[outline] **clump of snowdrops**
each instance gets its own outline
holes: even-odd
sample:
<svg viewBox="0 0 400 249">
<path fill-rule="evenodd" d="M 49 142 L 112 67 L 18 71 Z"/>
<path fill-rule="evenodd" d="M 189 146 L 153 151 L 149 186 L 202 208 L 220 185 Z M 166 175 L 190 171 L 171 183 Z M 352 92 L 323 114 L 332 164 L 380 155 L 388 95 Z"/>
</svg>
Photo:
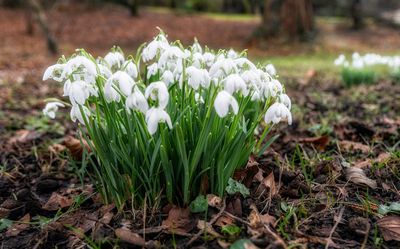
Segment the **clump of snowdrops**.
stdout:
<svg viewBox="0 0 400 249">
<path fill-rule="evenodd" d="M 394 79 L 400 74 L 400 56 L 384 56 L 377 54 L 372 53 L 368 53 L 364 55 L 360 55 L 359 53 L 352 53 L 351 60 L 347 60 L 346 56 L 342 54 L 334 61 L 334 65 L 342 67 L 342 79 L 346 86 L 359 85 L 357 84 L 365 83 L 370 84 L 375 82 L 377 78 L 377 71 L 387 71 L 391 74 Z"/>
<path fill-rule="evenodd" d="M 136 205 L 140 205 L 146 200 L 149 204 L 154 204 L 166 197 L 169 202 L 185 205 L 201 194 L 212 193 L 222 196 L 229 180 L 237 169 L 245 166 L 250 155 L 262 153 L 273 140 L 268 134 L 273 124 L 286 120 L 291 123 L 291 101 L 285 93 L 284 88 L 275 76 L 268 73 L 275 69 L 270 65 L 266 68 L 257 66 L 247 59 L 244 52 L 239 54 L 234 51 L 215 51 L 201 47 L 196 40 L 192 46 L 185 48 L 177 41 L 170 43 L 162 32 L 149 43 L 140 47 L 135 56 L 125 56 L 119 48 L 114 48 L 103 58 L 94 58 L 84 50 L 79 50 L 69 58 L 61 57 L 57 63 L 46 70 L 43 79 L 52 79 L 63 84 L 64 97 L 70 102 L 56 101 L 48 102 L 43 112 L 53 119 L 58 108 L 69 106 L 71 119 L 78 122 L 83 137 L 89 145 L 95 159 L 87 170 L 106 202 L 114 202 L 120 206 L 130 199 Z"/>
</svg>

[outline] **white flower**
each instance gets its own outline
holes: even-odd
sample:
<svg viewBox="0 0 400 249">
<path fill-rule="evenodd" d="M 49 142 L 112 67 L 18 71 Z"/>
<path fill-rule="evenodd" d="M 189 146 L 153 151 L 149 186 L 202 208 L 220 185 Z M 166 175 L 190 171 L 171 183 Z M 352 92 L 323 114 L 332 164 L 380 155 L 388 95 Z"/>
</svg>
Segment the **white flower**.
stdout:
<svg viewBox="0 0 400 249">
<path fill-rule="evenodd" d="M 203 54 L 203 59 L 205 63 L 208 67 L 211 67 L 215 60 L 215 55 L 209 52 L 207 52 Z"/>
<path fill-rule="evenodd" d="M 160 81 L 156 82 L 154 82 L 149 85 L 146 89 L 145 92 L 145 96 L 147 100 L 149 97 L 153 100 L 158 100 L 158 103 L 160 108 L 164 108 L 167 106 L 169 99 L 169 95 L 168 90 L 164 82 Z"/>
<path fill-rule="evenodd" d="M 292 121 L 292 116 L 289 109 L 283 104 L 281 103 L 274 103 L 274 104 L 270 106 L 265 115 L 265 117 L 264 119 L 267 124 L 270 123 L 276 124 L 280 122 L 281 120 L 286 119 L 287 119 L 289 125 L 291 125 Z"/>
<path fill-rule="evenodd" d="M 106 101 L 109 102 L 115 101 L 118 102 L 120 101 L 120 94 L 114 89 L 114 85 L 112 81 L 107 81 L 104 88 L 104 93 Z"/>
<path fill-rule="evenodd" d="M 161 80 L 168 86 L 174 82 L 174 76 L 172 72 L 168 70 L 164 71 L 164 72 L 161 77 Z"/>
<path fill-rule="evenodd" d="M 346 57 L 342 54 L 341 53 L 337 59 L 335 59 L 334 63 L 337 67 L 338 66 L 344 65 L 344 64 L 346 61 Z"/>
<path fill-rule="evenodd" d="M 227 57 L 233 59 L 238 57 L 238 54 L 232 49 L 230 49 L 227 54 Z"/>
<path fill-rule="evenodd" d="M 194 53 L 193 56 L 193 61 L 192 66 L 193 66 L 200 69 L 202 67 L 202 63 L 204 63 L 204 59 L 202 54 L 200 53 Z"/>
<path fill-rule="evenodd" d="M 134 79 L 136 79 L 138 75 L 138 70 L 136 64 L 131 60 L 129 60 L 125 62 L 123 66 L 124 71 L 130 76 Z"/>
<path fill-rule="evenodd" d="M 231 107 L 235 115 L 238 113 L 239 107 L 237 102 L 235 98 L 228 92 L 223 90 L 224 91 L 219 92 L 216 98 L 214 103 L 214 107 L 219 117 L 223 118 L 227 115 L 229 111 L 229 107 Z"/>
<path fill-rule="evenodd" d="M 274 76 L 277 74 L 276 68 L 275 68 L 273 64 L 268 64 L 267 66 L 266 64 L 265 70 L 269 75 Z"/>
<path fill-rule="evenodd" d="M 107 80 L 106 85 L 111 83 L 116 85 L 117 82 L 119 87 L 119 88 L 121 91 L 125 96 L 129 96 L 131 94 L 132 90 L 132 89 L 135 84 L 134 80 L 126 72 L 122 71 L 118 71 L 115 73 Z"/>
<path fill-rule="evenodd" d="M 104 58 L 105 62 L 106 61 L 110 68 L 116 67 L 119 68 L 121 67 L 125 60 L 123 54 L 119 52 L 109 52 Z"/>
<path fill-rule="evenodd" d="M 196 92 L 194 97 L 196 102 L 199 103 L 204 104 L 205 103 L 203 97 L 197 92 Z"/>
<path fill-rule="evenodd" d="M 64 69 L 61 78 L 66 78 L 73 73 L 76 73 L 76 71 L 80 71 L 88 74 L 92 76 L 98 75 L 97 74 L 97 72 L 95 63 L 89 59 L 84 56 L 79 55 L 73 58 L 68 61 L 64 67 Z"/>
<path fill-rule="evenodd" d="M 64 80 L 63 76 L 62 78 L 62 73 L 64 69 L 65 64 L 56 64 L 47 68 L 44 73 L 43 77 L 43 81 L 50 79 L 52 79 L 58 82 L 60 82 Z"/>
<path fill-rule="evenodd" d="M 186 69 L 186 71 L 188 79 L 188 85 L 192 87 L 195 91 L 196 90 L 198 89 L 200 85 L 204 87 L 208 87 L 210 84 L 210 78 L 208 74 L 208 71 L 203 69 L 199 69 L 193 66 L 191 66 Z"/>
<path fill-rule="evenodd" d="M 147 101 L 145 97 L 141 91 L 135 87 L 135 88 L 132 94 L 127 97 L 125 104 L 128 109 L 138 110 L 144 113 L 146 113 L 149 107 Z"/>
<path fill-rule="evenodd" d="M 176 63 L 177 59 L 184 58 L 185 56 L 184 52 L 178 47 L 176 46 L 171 46 L 169 47 L 163 51 L 158 61 L 158 68 L 164 70 L 174 66 Z"/>
<path fill-rule="evenodd" d="M 151 135 L 153 135 L 157 130 L 159 122 L 160 123 L 164 123 L 166 122 L 169 128 L 172 129 L 172 123 L 170 117 L 166 111 L 161 108 L 154 108 L 155 107 L 152 108 L 146 112 L 146 116 L 145 118 L 147 125 L 148 130 L 150 134 Z"/>
<path fill-rule="evenodd" d="M 103 75 L 106 79 L 110 77 L 111 77 L 112 73 L 110 69 L 108 67 L 101 64 L 98 64 L 99 70 L 101 75 Z"/>
<path fill-rule="evenodd" d="M 158 71 L 158 67 L 157 63 L 153 63 L 153 64 L 147 67 L 147 79 L 150 79 L 151 76 L 156 75 Z"/>
<path fill-rule="evenodd" d="M 231 59 L 230 59 L 220 58 L 222 59 L 218 59 L 211 67 L 209 71 L 210 77 L 215 78 L 219 78 L 223 76 L 226 76 L 232 73 L 237 71 L 236 63 Z"/>
<path fill-rule="evenodd" d="M 360 58 L 356 59 L 353 59 L 352 63 L 352 67 L 357 68 L 355 69 L 360 69 L 364 68 L 364 61 Z"/>
<path fill-rule="evenodd" d="M 195 41 L 192 46 L 191 48 L 192 52 L 197 53 L 202 53 L 202 51 L 203 51 L 201 46 L 198 42 L 196 38 Z"/>
<path fill-rule="evenodd" d="M 237 65 L 241 68 L 245 69 L 246 70 L 256 70 L 257 68 L 251 61 L 246 58 L 245 58 L 241 57 L 243 58 L 238 58 L 233 61 L 237 64 L 235 65 Z"/>
<path fill-rule="evenodd" d="M 231 94 L 232 94 L 238 91 L 241 91 L 244 96 L 247 96 L 248 92 L 248 90 L 245 81 L 237 74 L 230 74 L 224 81 L 224 90 Z"/>
<path fill-rule="evenodd" d="M 269 82 L 268 83 L 268 88 L 270 96 L 275 97 L 281 93 L 282 93 L 283 89 L 282 85 L 281 84 L 278 80 L 274 79 Z M 267 95 L 266 97 L 268 97 Z"/>
<path fill-rule="evenodd" d="M 90 91 L 87 83 L 83 81 L 79 80 L 71 83 L 70 84 L 68 88 L 66 89 L 67 93 L 63 95 L 69 96 L 71 104 L 72 103 L 73 104 L 77 103 L 81 105 L 83 105 L 88 97 L 90 96 Z"/>
<path fill-rule="evenodd" d="M 87 107 L 83 106 L 80 106 L 76 104 L 73 104 L 70 113 L 71 121 L 76 122 L 77 119 L 81 124 L 85 125 L 84 118 L 81 113 L 80 108 L 81 107 L 83 111 L 83 113 L 86 119 L 90 116 L 90 111 Z"/>
<path fill-rule="evenodd" d="M 64 104 L 57 102 L 48 102 L 43 110 L 43 114 L 47 116 L 52 119 L 56 118 L 55 117 L 56 112 L 57 112 L 59 107 L 64 107 Z"/>
<path fill-rule="evenodd" d="M 286 94 L 281 94 L 279 97 L 279 99 L 280 103 L 284 104 L 290 111 L 291 108 L 291 101 L 288 95 Z"/>
<path fill-rule="evenodd" d="M 169 46 L 168 42 L 165 36 L 163 35 L 159 35 L 143 49 L 142 56 L 142 60 L 145 62 L 147 62 L 155 58 L 158 52 L 159 52 L 168 48 Z"/>
</svg>

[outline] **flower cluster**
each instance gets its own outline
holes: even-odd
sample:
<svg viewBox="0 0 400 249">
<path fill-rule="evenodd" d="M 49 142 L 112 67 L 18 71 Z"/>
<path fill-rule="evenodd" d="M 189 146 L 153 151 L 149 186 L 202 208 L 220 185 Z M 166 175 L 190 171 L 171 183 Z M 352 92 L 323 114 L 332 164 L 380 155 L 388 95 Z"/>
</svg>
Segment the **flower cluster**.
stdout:
<svg viewBox="0 0 400 249">
<path fill-rule="evenodd" d="M 61 57 L 57 64 L 49 67 L 44 73 L 43 80 L 52 79 L 63 84 L 63 96 L 69 98 L 69 103 L 49 102 L 43 112 L 52 119 L 60 106 L 71 105 L 70 114 L 72 120 L 86 126 L 87 139 L 97 157 L 100 167 L 96 172 L 96 176 L 103 189 L 103 194 L 120 204 L 134 193 L 141 200 L 150 193 L 157 197 L 165 183 L 167 196 L 170 201 L 178 193 L 183 196 L 183 202 L 186 203 L 199 193 L 199 183 L 205 174 L 210 182 L 210 191 L 222 195 L 229 178 L 237 168 L 243 166 L 251 153 L 256 153 L 272 125 L 285 120 L 291 125 L 291 102 L 282 85 L 276 77 L 276 71 L 273 65 L 257 66 L 247 59 L 245 53 L 238 53 L 231 49 L 215 51 L 203 47 L 195 40 L 192 46 L 185 48 L 178 41 L 170 43 L 162 32 L 148 44 L 139 48 L 136 56 L 125 56 L 119 48 L 114 48 L 104 57 L 95 59 L 83 50 L 77 50 L 77 54 L 68 59 Z M 260 141 L 256 143 L 254 134 L 262 119 L 267 125 L 262 133 Z M 128 176 L 129 180 L 120 184 Z"/>
<path fill-rule="evenodd" d="M 368 53 L 364 55 L 360 55 L 359 53 L 353 53 L 351 57 L 351 61 L 347 60 L 345 55 L 341 54 L 336 60 L 335 58 L 334 64 L 337 66 L 350 67 L 358 69 L 363 69 L 361 68 L 368 67 L 378 65 L 383 65 L 389 67 L 390 69 L 397 70 L 400 68 L 400 56 L 384 56 L 377 54 L 372 53 Z"/>
</svg>

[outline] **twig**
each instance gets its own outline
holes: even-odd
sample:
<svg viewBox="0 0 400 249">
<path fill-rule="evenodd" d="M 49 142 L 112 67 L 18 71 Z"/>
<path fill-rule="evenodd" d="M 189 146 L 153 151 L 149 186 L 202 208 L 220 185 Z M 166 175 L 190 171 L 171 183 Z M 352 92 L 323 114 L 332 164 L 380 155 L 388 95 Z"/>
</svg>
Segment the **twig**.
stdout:
<svg viewBox="0 0 400 249">
<path fill-rule="evenodd" d="M 339 214 L 336 218 L 335 224 L 334 225 L 331 230 L 328 238 L 326 238 L 327 243 L 326 244 L 325 249 L 329 249 L 330 243 L 333 242 L 332 239 L 333 234 L 335 231 L 338 225 L 342 219 L 342 218 L 344 211 L 345 207 L 342 207 L 339 212 Z"/>
<path fill-rule="evenodd" d="M 369 222 L 366 222 L 367 226 L 365 232 L 365 236 L 362 244 L 360 249 L 365 249 L 367 243 L 370 230 L 370 226 L 371 227 Z"/>
<path fill-rule="evenodd" d="M 278 234 L 271 230 L 272 229 L 268 226 L 270 225 L 264 225 L 264 226 L 266 230 L 275 240 L 274 244 L 276 245 L 277 244 L 281 245 L 282 247 L 286 249 L 288 248 L 285 242 L 284 241 Z"/>
<path fill-rule="evenodd" d="M 225 211 L 226 207 L 226 203 L 224 198 L 223 203 L 223 204 L 220 210 L 208 223 L 208 225 L 212 226 L 221 216 Z M 203 234 L 203 230 L 201 230 L 191 238 L 186 244 L 186 246 L 187 248 Z"/>
</svg>

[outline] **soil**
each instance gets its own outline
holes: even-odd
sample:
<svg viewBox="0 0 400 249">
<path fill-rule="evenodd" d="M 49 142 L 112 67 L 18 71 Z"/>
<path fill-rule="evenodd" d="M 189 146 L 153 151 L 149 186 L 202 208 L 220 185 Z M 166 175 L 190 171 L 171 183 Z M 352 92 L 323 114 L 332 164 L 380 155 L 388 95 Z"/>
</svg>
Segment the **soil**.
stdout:
<svg viewBox="0 0 400 249">
<path fill-rule="evenodd" d="M 400 83 L 385 78 L 373 85 L 363 85 L 346 88 L 337 80 L 326 77 L 323 72 L 308 73 L 301 79 L 281 77 L 293 102 L 294 123 L 290 126 L 281 123 L 275 131 L 282 136 L 260 157 L 251 158 L 246 168 L 236 173 L 235 178 L 243 182 L 250 190 L 250 196 L 246 198 L 239 195 L 229 196 L 209 209 L 207 221 L 214 221 L 203 236 L 200 220 L 204 220 L 204 215 L 189 214 L 186 210 L 168 206 L 157 209 L 132 210 L 128 207 L 118 212 L 113 205 L 104 205 L 86 178 L 80 179 L 65 153 L 66 140 L 70 135 L 75 136 L 76 128 L 65 113 L 52 122 L 42 117 L 43 99 L 59 94 L 60 87 L 54 83 L 42 83 L 41 72 L 58 58 L 47 53 L 43 38 L 38 31 L 31 37 L 25 33 L 24 11 L 16 9 L 0 9 L 0 117 L 0 248 L 173 248 L 226 248 L 239 238 L 248 238 L 254 248 L 305 248 L 400 248 L 399 214 L 394 212 L 384 215 L 378 211 L 380 204 L 400 203 L 400 151 Z M 157 33 L 155 27 L 159 26 L 167 32 L 171 40 L 180 39 L 186 44 L 191 43 L 195 35 L 203 43 L 215 47 L 242 49 L 250 46 L 250 56 L 282 55 L 325 49 L 329 51 L 340 51 L 344 49 L 373 47 L 380 51 L 389 51 L 397 48 L 400 35 L 389 28 L 372 26 L 354 34 L 345 27 L 322 23 L 319 27 L 321 34 L 313 44 L 296 43 L 292 45 L 286 41 L 270 41 L 271 46 L 252 41 L 249 37 L 258 25 L 257 21 L 216 20 L 206 16 L 155 12 L 143 9 L 138 18 L 130 18 L 128 10 L 114 6 L 92 9 L 81 6 L 75 7 L 52 9 L 47 13 L 51 28 L 58 40 L 62 53 L 69 54 L 77 47 L 90 48 L 91 53 L 102 55 L 115 43 L 130 53 L 141 43 L 150 39 Z M 234 225 L 240 228 L 239 232 L 229 235 L 221 228 L 227 225 Z M 176 220 L 180 221 L 180 226 L 172 228 Z"/>
</svg>

